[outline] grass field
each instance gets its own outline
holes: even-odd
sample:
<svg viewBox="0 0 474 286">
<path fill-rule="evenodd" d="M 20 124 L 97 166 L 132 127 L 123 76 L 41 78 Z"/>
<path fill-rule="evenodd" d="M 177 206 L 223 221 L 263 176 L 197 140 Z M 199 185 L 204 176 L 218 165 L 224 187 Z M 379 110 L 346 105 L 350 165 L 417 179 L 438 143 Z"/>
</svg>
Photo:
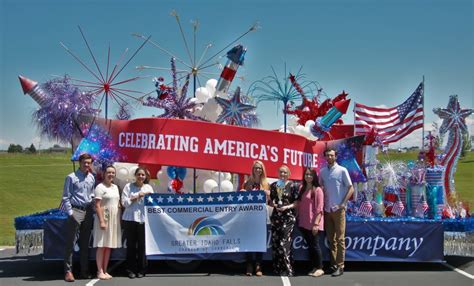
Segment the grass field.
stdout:
<svg viewBox="0 0 474 286">
<path fill-rule="evenodd" d="M 1 153 L 0 158 L 0 245 L 14 245 L 15 235 L 14 218 L 18 216 L 27 215 L 58 207 L 61 197 L 64 179 L 66 175 L 72 171 L 72 164 L 69 160 L 71 154 L 48 154 L 34 155 Z M 455 176 L 456 189 L 461 200 L 469 203 L 474 208 L 474 153 L 470 151 L 465 158 L 459 161 L 457 172 Z M 415 160 L 418 153 L 395 153 L 383 154 L 379 156 L 379 161 L 390 160 Z"/>
</svg>

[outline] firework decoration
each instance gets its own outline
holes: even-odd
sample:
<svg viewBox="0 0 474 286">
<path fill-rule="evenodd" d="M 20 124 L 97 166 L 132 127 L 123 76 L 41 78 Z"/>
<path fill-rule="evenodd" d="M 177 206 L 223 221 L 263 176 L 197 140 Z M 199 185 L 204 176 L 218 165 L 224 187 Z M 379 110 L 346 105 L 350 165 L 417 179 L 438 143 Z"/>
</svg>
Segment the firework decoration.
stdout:
<svg viewBox="0 0 474 286">
<path fill-rule="evenodd" d="M 226 64 L 223 69 L 218 82 L 216 86 L 216 94 L 226 94 L 234 78 L 239 66 L 243 65 L 245 56 L 246 50 L 242 45 L 237 45 L 227 52 L 227 56 L 228 60 Z"/>
<path fill-rule="evenodd" d="M 461 153 L 463 144 L 463 134 L 468 132 L 465 120 L 469 115 L 473 113 L 473 109 L 461 109 L 457 96 L 458 95 L 451 95 L 446 109 L 438 108 L 433 109 L 433 112 L 439 116 L 443 121 L 439 131 L 441 136 L 442 136 L 449 131 L 448 140 L 440 165 L 445 166 L 445 171 L 443 181 L 444 188 L 447 195 L 455 191 L 454 178 L 454 174 L 456 170 L 457 163 Z"/>
<path fill-rule="evenodd" d="M 438 145 L 437 140 L 438 139 L 434 136 L 433 136 L 431 131 L 429 131 L 427 136 L 424 138 L 428 140 L 428 150 L 425 154 L 425 158 L 426 162 L 430 167 L 434 167 L 436 162 L 436 146 Z"/>
<path fill-rule="evenodd" d="M 185 82 L 179 91 L 176 67 L 174 58 L 171 58 L 171 70 L 173 82 L 172 88 L 159 83 L 157 89 L 157 97 L 148 97 L 143 105 L 160 109 L 164 109 L 164 113 L 158 116 L 162 118 L 176 118 L 207 121 L 203 118 L 195 115 L 193 113 L 198 105 L 194 99 L 186 96 L 189 83 L 189 75 L 185 78 Z M 166 96 L 162 96 L 164 91 L 168 94 Z"/>
<path fill-rule="evenodd" d="M 310 128 L 312 135 L 318 138 L 322 138 L 330 131 L 333 124 L 341 117 L 346 113 L 349 106 L 350 100 L 342 99 L 344 100 L 337 101 L 331 109 L 322 117 L 316 118 L 315 123 L 311 129 Z M 345 92 L 343 91 L 342 95 L 346 96 Z"/>
<path fill-rule="evenodd" d="M 177 12 L 173 10 L 170 14 L 176 20 L 181 37 L 183 41 L 187 56 L 187 61 L 171 52 L 155 41 L 149 40 L 149 43 L 177 61 L 180 65 L 182 67 L 176 70 L 180 76 L 178 80 L 188 77 L 193 79 L 193 90 L 196 91 L 197 85 L 202 86 L 201 77 L 207 78 L 220 76 L 218 73 L 208 71 L 208 69 L 218 67 L 220 66 L 219 61 L 223 52 L 233 45 L 248 34 L 258 29 L 258 25 L 254 24 L 250 28 L 228 44 L 210 56 L 206 57 L 208 52 L 212 48 L 212 44 L 207 44 L 199 57 L 196 56 L 197 52 L 196 44 L 197 40 L 197 33 L 199 25 L 199 21 L 192 21 L 193 31 L 193 48 L 191 49 L 181 24 L 180 18 Z M 146 69 L 161 70 L 169 70 L 169 68 L 163 67 L 156 67 L 144 65 L 141 65 L 136 68 L 142 70 Z M 224 76 L 224 78 L 230 79 L 231 67 L 226 65 L 228 71 Z M 133 36 L 143 39 L 147 38 L 143 35 L 136 33 Z M 242 63 L 243 61 L 243 55 L 240 52 L 239 57 L 242 55 Z M 221 86 L 225 87 L 224 81 Z M 223 73 L 226 71 L 225 67 Z"/>
<path fill-rule="evenodd" d="M 298 71 L 295 76 L 290 77 L 286 76 L 288 74 L 286 64 L 285 62 L 284 69 L 284 73 L 283 82 L 280 78 L 273 67 L 271 67 L 273 74 L 262 79 L 256 81 L 251 84 L 247 93 L 255 98 L 258 104 L 265 101 L 276 102 L 278 107 L 281 101 L 284 107 L 284 132 L 286 132 L 287 122 L 287 116 L 290 103 L 294 104 L 294 102 L 300 99 L 304 95 L 306 99 L 306 94 L 316 94 L 319 89 L 319 85 L 315 82 L 305 80 L 305 76 L 301 72 L 302 67 Z M 301 82 L 296 89 L 292 82 L 296 81 Z"/>
<path fill-rule="evenodd" d="M 37 82 L 25 77 L 20 75 L 19 77 L 20 83 L 22 87 L 23 92 L 25 95 L 27 94 L 41 106 L 43 106 L 48 96 L 45 92 L 43 88 L 40 87 Z"/>
<path fill-rule="evenodd" d="M 94 115 L 98 111 L 92 107 L 94 101 L 93 96 L 89 93 L 82 92 L 76 87 L 72 85 L 69 76 L 64 76 L 63 78 L 53 79 L 43 84 L 39 84 L 33 81 L 23 77 L 20 78 L 24 92 L 30 95 L 41 105 L 32 115 L 34 121 L 40 129 L 40 134 L 45 136 L 52 140 L 56 140 L 63 143 L 70 143 L 75 135 L 81 135 L 81 131 L 78 127 L 80 123 L 77 119 L 79 115 Z"/>
<path fill-rule="evenodd" d="M 116 115 L 116 119 L 121 120 L 128 120 L 130 119 L 132 114 L 131 113 L 130 107 L 126 105 L 121 105 L 118 110 Z"/>
<path fill-rule="evenodd" d="M 72 161 L 77 161 L 80 155 L 84 153 L 88 153 L 93 157 L 94 161 L 94 165 L 98 166 L 103 169 L 108 166 L 121 159 L 120 153 L 119 153 L 117 148 L 113 142 L 111 137 L 105 129 L 96 124 L 92 124 L 91 128 L 88 128 L 83 131 L 85 136 L 81 141 L 75 151 L 71 158 Z"/>
<path fill-rule="evenodd" d="M 231 99 L 225 99 L 221 97 L 216 97 L 215 99 L 220 106 L 224 109 L 217 119 L 217 122 L 220 123 L 226 122 L 232 125 L 244 126 L 244 119 L 246 115 L 255 110 L 255 106 L 250 105 L 242 103 L 240 93 L 241 91 L 238 86 Z"/>
<path fill-rule="evenodd" d="M 129 106 L 130 102 L 139 103 L 146 94 L 142 92 L 120 87 L 124 84 L 136 81 L 142 77 L 134 77 L 122 80 L 118 80 L 119 75 L 144 46 L 151 36 L 145 39 L 145 41 L 141 44 L 127 61 L 121 66 L 121 62 L 128 50 L 127 48 L 121 57 L 121 58 L 114 66 L 109 74 L 110 60 L 110 54 L 111 50 L 109 45 L 107 56 L 107 61 L 105 70 L 100 68 L 97 60 L 80 26 L 78 28 L 96 68 L 97 72 L 93 71 L 93 69 L 86 65 L 84 61 L 71 51 L 65 44 L 61 43 L 62 47 L 83 67 L 92 75 L 95 81 L 89 81 L 71 78 L 75 86 L 88 89 L 93 96 L 100 97 L 99 102 L 100 107 L 104 101 L 105 103 L 105 118 L 108 119 L 108 101 L 111 99 L 116 102 L 120 109 L 125 106 Z"/>
</svg>

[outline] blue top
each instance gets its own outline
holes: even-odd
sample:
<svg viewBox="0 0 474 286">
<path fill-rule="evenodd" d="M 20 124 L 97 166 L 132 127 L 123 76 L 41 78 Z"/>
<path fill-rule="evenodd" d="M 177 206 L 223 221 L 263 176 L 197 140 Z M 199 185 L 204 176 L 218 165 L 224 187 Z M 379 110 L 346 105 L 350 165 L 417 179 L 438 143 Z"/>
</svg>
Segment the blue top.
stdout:
<svg viewBox="0 0 474 286">
<path fill-rule="evenodd" d="M 349 189 L 352 184 L 349 174 L 346 168 L 335 163 L 330 169 L 328 165 L 320 170 L 320 183 L 323 187 L 324 195 L 324 210 L 327 212 L 333 212 L 332 207 L 336 206 L 341 204 Z"/>
<path fill-rule="evenodd" d="M 78 169 L 78 170 L 68 175 L 65 180 L 63 192 L 62 203 L 64 205 L 65 209 L 69 215 L 73 215 L 72 205 L 84 207 L 88 206 L 93 201 L 94 197 L 95 178 L 90 172 L 84 173 Z"/>
</svg>

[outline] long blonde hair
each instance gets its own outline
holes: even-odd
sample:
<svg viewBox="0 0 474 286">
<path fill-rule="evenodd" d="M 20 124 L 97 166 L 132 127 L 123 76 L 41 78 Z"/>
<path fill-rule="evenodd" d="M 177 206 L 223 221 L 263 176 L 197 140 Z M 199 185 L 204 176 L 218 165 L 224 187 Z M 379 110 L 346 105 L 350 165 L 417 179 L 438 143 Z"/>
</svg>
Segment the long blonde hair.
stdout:
<svg viewBox="0 0 474 286">
<path fill-rule="evenodd" d="M 260 189 L 264 190 L 268 190 L 269 189 L 269 185 L 267 179 L 265 166 L 263 162 L 258 160 L 257 160 L 253 162 L 251 174 L 244 184 L 244 188 L 247 190 L 251 189 L 252 187 L 255 183 L 259 183 L 260 187 Z M 259 180 L 256 176 L 255 173 L 255 169 L 256 165 L 260 165 L 262 169 L 262 173 Z"/>
</svg>

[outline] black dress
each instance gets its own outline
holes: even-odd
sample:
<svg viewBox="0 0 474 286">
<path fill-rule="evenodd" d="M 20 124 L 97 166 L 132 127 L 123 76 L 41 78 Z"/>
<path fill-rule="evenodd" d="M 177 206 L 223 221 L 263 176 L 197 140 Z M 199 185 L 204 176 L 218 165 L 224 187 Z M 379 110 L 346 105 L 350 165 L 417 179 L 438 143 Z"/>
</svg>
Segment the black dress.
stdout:
<svg viewBox="0 0 474 286">
<path fill-rule="evenodd" d="M 272 253 L 273 267 L 275 274 L 286 276 L 290 276 L 294 275 L 293 265 L 292 240 L 292 234 L 296 220 L 296 213 L 295 209 L 290 209 L 283 211 L 278 211 L 274 209 L 271 218 L 272 242 Z M 280 201 L 280 206 L 286 206 L 291 204 L 298 199 L 299 191 L 297 185 L 291 182 L 288 182 L 283 190 L 280 198 L 279 199 L 277 188 L 277 182 L 270 185 L 270 198 L 275 208 L 278 206 Z"/>
</svg>

